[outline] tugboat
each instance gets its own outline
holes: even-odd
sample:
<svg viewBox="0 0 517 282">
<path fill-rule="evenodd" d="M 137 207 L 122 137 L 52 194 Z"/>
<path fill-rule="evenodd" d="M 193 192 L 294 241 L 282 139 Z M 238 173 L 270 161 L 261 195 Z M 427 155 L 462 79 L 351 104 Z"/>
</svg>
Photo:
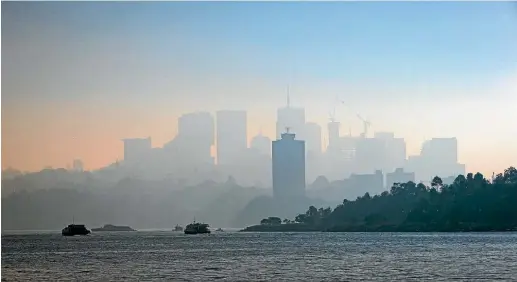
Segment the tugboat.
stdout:
<svg viewBox="0 0 517 282">
<path fill-rule="evenodd" d="M 70 224 L 62 230 L 62 235 L 65 236 L 83 235 L 87 235 L 91 233 L 85 226 L 86 225 L 82 225 Z"/>
<path fill-rule="evenodd" d="M 184 231 L 185 234 L 208 234 L 210 233 L 209 226 L 208 224 L 202 223 L 196 223 L 195 221 L 192 223 L 187 225 Z"/>
<path fill-rule="evenodd" d="M 175 231 L 179 232 L 183 231 L 183 227 L 182 227 L 178 225 L 175 226 L 173 231 Z"/>
</svg>

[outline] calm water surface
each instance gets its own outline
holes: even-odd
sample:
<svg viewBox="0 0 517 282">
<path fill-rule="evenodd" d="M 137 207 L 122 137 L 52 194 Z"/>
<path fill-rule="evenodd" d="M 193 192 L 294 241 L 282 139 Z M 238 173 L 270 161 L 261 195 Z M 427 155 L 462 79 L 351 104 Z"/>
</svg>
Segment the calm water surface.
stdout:
<svg viewBox="0 0 517 282">
<path fill-rule="evenodd" d="M 98 233 L 83 237 L 63 237 L 59 234 L 2 235 L 2 281 L 55 281 L 59 280 L 132 281 L 161 280 L 187 281 L 198 280 L 210 281 L 220 279 L 236 281 L 330 281 L 370 280 L 388 281 L 399 280 L 466 281 L 479 280 L 492 281 L 496 280 L 517 281 L 517 233 L 419 234 L 393 233 L 215 233 L 208 235 L 187 235 L 171 232 L 135 232 L 131 233 Z"/>
</svg>

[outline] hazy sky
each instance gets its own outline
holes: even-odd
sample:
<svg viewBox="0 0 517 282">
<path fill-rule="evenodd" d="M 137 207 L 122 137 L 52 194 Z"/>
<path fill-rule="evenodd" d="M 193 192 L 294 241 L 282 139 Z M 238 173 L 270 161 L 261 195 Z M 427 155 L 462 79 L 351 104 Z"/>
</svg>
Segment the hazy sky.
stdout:
<svg viewBox="0 0 517 282">
<path fill-rule="evenodd" d="M 74 158 L 82 158 L 87 168 L 98 168 L 122 157 L 122 138 L 152 136 L 154 146 L 160 146 L 175 136 L 178 115 L 194 110 L 245 109 L 249 110 L 249 135 L 254 136 L 260 129 L 273 138 L 276 108 L 284 104 L 287 83 L 291 85 L 291 104 L 306 107 L 308 120 L 317 122 L 324 127 L 336 94 L 347 104 L 337 108 L 337 117 L 344 124 L 342 130 L 359 134 L 362 129 L 357 113 L 371 120 L 373 131 L 392 131 L 407 140 L 409 154 L 417 153 L 424 138 L 458 136 L 461 160 L 469 170 L 490 173 L 517 163 L 517 4 L 509 2 L 399 2 L 393 3 L 371 2 L 293 3 L 241 2 L 225 3 L 133 2 L 129 3 L 75 2 L 2 2 L 2 166 L 36 171 L 46 165 L 62 168 Z"/>
</svg>

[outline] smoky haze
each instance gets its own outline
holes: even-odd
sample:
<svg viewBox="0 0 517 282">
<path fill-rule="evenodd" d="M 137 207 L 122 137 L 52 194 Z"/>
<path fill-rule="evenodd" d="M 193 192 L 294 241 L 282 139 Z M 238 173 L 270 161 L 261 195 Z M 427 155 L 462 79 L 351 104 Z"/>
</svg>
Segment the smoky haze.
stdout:
<svg viewBox="0 0 517 282">
<path fill-rule="evenodd" d="M 331 207 L 366 194 L 380 194 L 396 182 L 428 182 L 436 175 L 451 184 L 457 175 L 480 171 L 487 177 L 515 164 L 517 157 L 517 127 L 508 124 L 517 118 L 517 15 L 514 3 L 280 3 L 72 3 L 5 2 L 2 7 L 2 229 L 60 229 L 74 219 L 93 227 L 108 223 L 129 225 L 138 229 L 169 228 L 196 220 L 222 227 L 244 227 L 271 215 L 290 219 L 310 206 Z"/>
</svg>

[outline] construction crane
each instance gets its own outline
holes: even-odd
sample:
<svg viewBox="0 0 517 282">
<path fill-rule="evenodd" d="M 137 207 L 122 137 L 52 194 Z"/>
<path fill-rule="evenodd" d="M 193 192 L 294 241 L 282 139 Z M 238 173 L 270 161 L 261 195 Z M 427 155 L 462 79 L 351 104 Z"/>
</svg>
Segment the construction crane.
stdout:
<svg viewBox="0 0 517 282">
<path fill-rule="evenodd" d="M 343 100 L 340 100 L 336 95 L 336 99 L 334 104 L 333 107 L 332 111 L 329 112 L 329 119 L 331 122 L 335 122 L 336 120 L 336 104 L 345 104 Z"/>
<path fill-rule="evenodd" d="M 363 133 L 361 133 L 361 137 L 364 138 L 366 138 L 367 137 L 368 129 L 371 125 L 371 122 L 362 118 L 358 113 L 357 116 L 363 123 Z"/>
<path fill-rule="evenodd" d="M 334 122 L 336 121 L 335 116 L 335 107 L 333 111 L 329 111 L 329 118 L 330 122 Z"/>
</svg>

